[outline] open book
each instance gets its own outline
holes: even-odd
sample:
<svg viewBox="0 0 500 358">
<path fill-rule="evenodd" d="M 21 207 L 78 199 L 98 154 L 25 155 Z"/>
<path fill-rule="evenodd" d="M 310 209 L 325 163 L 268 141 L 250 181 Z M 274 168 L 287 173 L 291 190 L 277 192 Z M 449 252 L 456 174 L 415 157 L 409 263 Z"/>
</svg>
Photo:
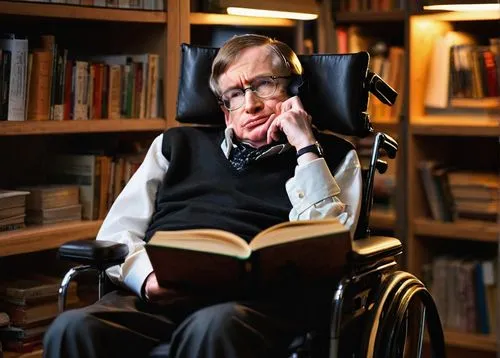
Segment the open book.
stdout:
<svg viewBox="0 0 500 358">
<path fill-rule="evenodd" d="M 292 221 L 275 225 L 259 233 L 248 243 L 237 235 L 217 229 L 201 229 L 174 231 L 157 231 L 147 244 L 146 248 L 160 285 L 168 287 L 174 285 L 192 288 L 244 284 L 249 277 L 253 282 L 272 284 L 292 275 L 294 278 L 307 280 L 338 275 L 346 262 L 347 255 L 351 250 L 351 240 L 349 230 L 336 219 L 326 219 L 322 220 Z"/>
</svg>

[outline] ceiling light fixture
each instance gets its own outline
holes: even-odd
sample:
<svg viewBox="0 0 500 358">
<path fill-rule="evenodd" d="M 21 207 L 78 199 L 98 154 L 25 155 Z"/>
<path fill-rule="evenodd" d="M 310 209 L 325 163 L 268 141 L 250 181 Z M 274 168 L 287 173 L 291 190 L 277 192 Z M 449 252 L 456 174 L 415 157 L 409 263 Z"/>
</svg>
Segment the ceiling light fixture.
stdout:
<svg viewBox="0 0 500 358">
<path fill-rule="evenodd" d="M 318 14 L 295 12 L 270 10 L 239 7 L 227 7 L 227 13 L 232 15 L 247 16 L 261 17 L 280 18 L 298 20 L 314 20 L 318 18 Z"/>
<path fill-rule="evenodd" d="M 497 0 L 492 1 L 484 0 L 477 1 L 471 0 L 458 0 L 451 3 L 448 1 L 428 1 L 429 5 L 424 5 L 424 10 L 454 11 L 459 11 L 463 12 L 470 11 L 496 11 L 500 13 L 500 2 Z"/>
</svg>

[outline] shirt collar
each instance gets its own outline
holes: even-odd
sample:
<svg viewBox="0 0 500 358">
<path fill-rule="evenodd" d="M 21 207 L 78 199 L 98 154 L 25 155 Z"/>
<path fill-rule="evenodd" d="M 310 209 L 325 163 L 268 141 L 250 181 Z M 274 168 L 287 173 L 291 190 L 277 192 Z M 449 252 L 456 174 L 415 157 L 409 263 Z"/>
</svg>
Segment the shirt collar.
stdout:
<svg viewBox="0 0 500 358">
<path fill-rule="evenodd" d="M 224 139 L 221 144 L 221 148 L 225 156 L 229 159 L 230 154 L 235 145 L 233 141 L 234 131 L 232 127 L 227 127 L 224 132 Z M 288 143 L 283 143 L 274 145 L 255 159 L 259 160 L 258 159 L 273 155 L 280 154 L 290 149 L 291 145 Z"/>
</svg>

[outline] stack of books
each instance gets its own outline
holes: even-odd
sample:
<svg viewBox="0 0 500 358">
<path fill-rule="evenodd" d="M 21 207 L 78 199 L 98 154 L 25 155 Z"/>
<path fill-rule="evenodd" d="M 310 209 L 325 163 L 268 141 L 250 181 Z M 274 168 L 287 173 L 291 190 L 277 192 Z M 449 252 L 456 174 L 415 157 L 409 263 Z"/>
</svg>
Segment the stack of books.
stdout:
<svg viewBox="0 0 500 358">
<path fill-rule="evenodd" d="M 38 274 L 34 274 L 29 276 L 12 278 L 6 281 L 0 282 L 0 311 L 6 312 L 10 319 L 9 325 L 0 328 L 0 339 L 6 351 L 23 352 L 30 352 L 41 347 L 43 336 L 48 327 L 58 313 L 58 292 L 61 280 L 59 278 Z M 77 284 L 73 281 L 68 289 L 67 304 L 69 308 L 77 307 L 79 304 L 77 293 Z"/>
<path fill-rule="evenodd" d="M 26 201 L 26 222 L 29 224 L 51 224 L 65 221 L 76 220 L 81 220 L 82 216 L 82 208 L 79 197 L 79 186 L 75 185 L 37 185 L 39 186 L 23 187 L 22 189 L 30 193 Z"/>
<path fill-rule="evenodd" d="M 449 185 L 454 202 L 456 211 L 459 218 L 474 219 L 489 221 L 496 221 L 500 212 L 500 202 L 499 198 L 500 184 L 500 175 L 494 172 L 475 172 L 464 170 L 458 170 L 448 172 Z"/>
<path fill-rule="evenodd" d="M 0 232 L 20 229 L 25 227 L 26 205 L 26 197 L 30 193 L 26 191 L 6 190 L 0 189 Z"/>
<path fill-rule="evenodd" d="M 2 329 L 4 327 L 8 327 L 10 323 L 10 319 L 7 313 L 3 312 L 0 312 L 0 329 Z M 0 358 L 3 358 L 3 347 L 0 339 Z"/>
</svg>

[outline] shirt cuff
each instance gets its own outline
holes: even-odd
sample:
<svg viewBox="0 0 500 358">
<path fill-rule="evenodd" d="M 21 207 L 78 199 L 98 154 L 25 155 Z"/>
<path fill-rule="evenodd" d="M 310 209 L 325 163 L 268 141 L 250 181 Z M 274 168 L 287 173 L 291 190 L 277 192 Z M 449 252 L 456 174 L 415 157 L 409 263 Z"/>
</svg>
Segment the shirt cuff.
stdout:
<svg viewBox="0 0 500 358">
<path fill-rule="evenodd" d="M 150 260 L 147 254 L 145 249 L 142 249 L 129 256 L 122 266 L 122 270 L 124 278 L 123 283 L 129 288 L 133 291 L 140 297 L 142 297 L 142 288 L 146 279 L 153 270 Z"/>
<path fill-rule="evenodd" d="M 287 192 L 292 205 L 298 213 L 301 213 L 313 205 L 329 197 L 337 196 L 341 191 L 335 179 L 329 169 L 324 158 L 319 158 L 302 165 L 296 167 L 294 177 L 288 180 L 286 187 Z"/>
</svg>

